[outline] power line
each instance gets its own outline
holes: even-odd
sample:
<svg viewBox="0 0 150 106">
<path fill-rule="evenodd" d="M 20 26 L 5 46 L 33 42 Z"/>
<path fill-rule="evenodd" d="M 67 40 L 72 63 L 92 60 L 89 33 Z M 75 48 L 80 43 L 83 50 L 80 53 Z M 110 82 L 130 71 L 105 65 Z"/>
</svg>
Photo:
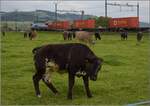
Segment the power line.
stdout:
<svg viewBox="0 0 150 106">
<path fill-rule="evenodd" d="M 84 10 L 78 10 L 80 11 L 74 10 L 57 10 L 57 12 L 68 12 L 66 13 L 71 12 L 76 13 L 80 12 L 81 14 L 81 21 L 83 18 L 84 14 Z"/>
<path fill-rule="evenodd" d="M 133 12 L 133 7 L 136 7 L 137 9 L 137 17 L 139 17 L 139 3 L 138 3 L 135 5 L 127 3 L 126 4 L 112 3 L 107 3 L 107 0 L 105 0 L 105 17 L 107 17 L 107 5 L 114 6 L 119 6 L 120 8 L 120 12 L 122 9 L 122 7 L 130 7 L 132 10 Z"/>
<path fill-rule="evenodd" d="M 81 14 L 81 21 L 83 19 L 84 15 L 84 10 L 78 10 L 80 11 L 74 10 L 61 10 L 57 9 L 58 7 L 58 2 L 54 3 L 55 5 L 55 21 L 57 21 L 57 12 L 72 12 L 76 13 L 80 12 Z"/>
</svg>

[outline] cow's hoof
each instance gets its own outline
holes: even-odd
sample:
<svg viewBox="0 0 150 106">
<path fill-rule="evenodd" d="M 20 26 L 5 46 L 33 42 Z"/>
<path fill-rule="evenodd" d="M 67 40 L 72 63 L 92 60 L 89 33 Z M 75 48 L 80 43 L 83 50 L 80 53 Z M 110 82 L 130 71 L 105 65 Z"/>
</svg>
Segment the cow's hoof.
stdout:
<svg viewBox="0 0 150 106">
<path fill-rule="evenodd" d="M 36 96 L 39 98 L 41 98 L 41 95 L 39 94 Z"/>
</svg>

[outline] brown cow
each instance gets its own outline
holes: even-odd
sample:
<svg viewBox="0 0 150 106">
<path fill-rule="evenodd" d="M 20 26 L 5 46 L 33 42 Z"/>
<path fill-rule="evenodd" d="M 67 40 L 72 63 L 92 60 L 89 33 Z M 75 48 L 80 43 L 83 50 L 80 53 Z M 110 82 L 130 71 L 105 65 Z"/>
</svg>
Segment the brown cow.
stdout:
<svg viewBox="0 0 150 106">
<path fill-rule="evenodd" d="M 83 31 L 78 31 L 74 34 L 76 35 L 76 39 L 80 41 L 84 41 L 83 42 L 92 44 L 93 42 L 92 43 L 93 39 L 92 41 L 92 35 L 95 33 L 91 32 Z"/>
<path fill-rule="evenodd" d="M 24 38 L 27 38 L 28 34 L 28 32 L 26 30 L 24 33 Z"/>
<path fill-rule="evenodd" d="M 37 33 L 36 30 L 32 29 L 31 33 L 30 31 L 29 34 L 29 39 L 32 40 L 36 38 L 37 37 Z"/>
<path fill-rule="evenodd" d="M 64 30 L 63 35 L 64 40 L 72 40 L 72 32 L 70 31 L 65 31 Z"/>
<path fill-rule="evenodd" d="M 68 32 L 66 30 L 65 32 L 64 30 L 63 35 L 64 40 L 67 40 L 68 36 Z"/>
</svg>

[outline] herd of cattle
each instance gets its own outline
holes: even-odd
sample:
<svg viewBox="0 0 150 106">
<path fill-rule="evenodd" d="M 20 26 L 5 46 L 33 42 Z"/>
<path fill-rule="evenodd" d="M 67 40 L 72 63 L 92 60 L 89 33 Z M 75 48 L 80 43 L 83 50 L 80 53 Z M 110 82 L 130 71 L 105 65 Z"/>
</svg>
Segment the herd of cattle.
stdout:
<svg viewBox="0 0 150 106">
<path fill-rule="evenodd" d="M 80 31 L 75 31 L 77 32 L 73 31 L 65 31 L 64 30 L 63 35 L 64 40 L 71 40 L 75 38 L 76 39 L 82 42 L 88 43 L 92 44 L 90 43 L 94 43 L 92 39 L 92 35 L 96 35 L 95 36 L 96 41 L 97 39 L 101 40 L 101 34 L 98 32 L 94 32 Z"/>
<path fill-rule="evenodd" d="M 80 41 L 82 41 L 86 43 L 91 43 L 89 44 L 95 43 L 93 39 L 92 38 L 93 34 L 95 36 L 95 40 L 101 40 L 101 35 L 100 31 L 93 32 L 85 31 L 65 31 L 61 34 L 63 35 L 63 39 L 65 40 L 69 40 L 76 39 Z M 31 31 L 25 31 L 23 35 L 24 35 L 24 38 L 28 38 L 27 37 L 31 40 L 35 39 L 37 37 L 37 33 L 36 30 L 32 29 Z M 120 30 L 121 41 L 122 40 L 127 40 L 128 38 L 128 31 L 126 30 Z M 140 42 L 142 40 L 143 36 L 142 31 L 138 31 L 137 36 L 137 41 Z M 1 32 L 2 36 L 5 36 L 6 35 L 4 31 Z"/>
<path fill-rule="evenodd" d="M 28 38 L 31 40 L 32 40 L 37 37 L 37 34 L 36 30 L 32 29 L 33 30 L 24 32 L 24 38 L 30 37 Z"/>
<path fill-rule="evenodd" d="M 95 40 L 101 40 L 101 35 L 100 31 L 93 32 L 85 31 L 64 31 L 62 34 L 64 40 L 68 40 L 77 39 L 79 41 L 91 44 L 94 44 L 95 42 L 92 38 L 94 34 Z M 36 30 L 30 30 L 32 31 L 24 32 L 24 38 L 29 37 L 30 40 L 32 40 L 37 37 L 37 33 Z M 128 38 L 128 31 L 124 30 L 120 30 L 121 41 L 122 40 L 127 40 Z M 140 30 L 137 34 L 137 41 L 140 42 L 142 40 L 143 36 L 142 32 Z M 4 32 L 3 33 L 2 31 L 3 35 L 5 35 Z"/>
<path fill-rule="evenodd" d="M 99 31 L 95 32 L 80 31 L 74 32 L 69 31 L 65 31 L 64 30 L 63 35 L 64 40 L 68 40 L 66 39 L 71 40 L 73 39 L 71 38 L 76 38 L 77 40 L 82 41 L 88 43 L 95 43 L 93 42 L 94 40 L 92 40 L 92 35 L 95 35 L 95 40 L 102 40 L 101 39 L 101 35 Z M 128 32 L 126 30 L 122 30 L 120 31 L 121 39 L 122 40 L 127 40 L 128 38 Z M 141 42 L 140 41 L 142 40 L 143 36 L 142 32 L 140 30 L 137 34 L 137 41 Z"/>
</svg>

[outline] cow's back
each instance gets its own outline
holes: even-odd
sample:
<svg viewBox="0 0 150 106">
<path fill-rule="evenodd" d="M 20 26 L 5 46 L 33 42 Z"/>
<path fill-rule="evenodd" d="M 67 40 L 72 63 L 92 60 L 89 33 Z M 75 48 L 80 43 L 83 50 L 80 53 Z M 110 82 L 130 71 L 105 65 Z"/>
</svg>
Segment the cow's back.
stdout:
<svg viewBox="0 0 150 106">
<path fill-rule="evenodd" d="M 58 64 L 60 69 L 66 69 L 66 64 L 68 64 L 76 66 L 80 66 L 84 65 L 85 61 L 85 60 L 89 54 L 93 56 L 94 56 L 94 53 L 85 45 L 78 43 L 69 43 L 67 44 L 52 44 L 44 46 L 38 49 L 38 50 L 35 55 L 35 62 L 41 63 L 40 64 L 40 66 L 45 64 L 45 62 L 44 62 L 46 58 L 54 60 L 56 63 L 57 64 Z"/>
<path fill-rule="evenodd" d="M 69 53 L 71 60 L 72 64 L 74 64 L 78 65 L 76 64 L 80 65 L 84 63 L 85 63 L 85 61 L 87 57 L 87 55 L 92 54 L 93 56 L 94 53 L 89 49 L 90 48 L 85 45 L 81 44 L 77 44 L 73 46 L 72 47 L 70 50 L 70 55 Z"/>
<path fill-rule="evenodd" d="M 92 38 L 92 34 L 94 34 L 86 31 L 78 31 L 74 34 L 76 35 L 76 39 L 82 41 L 90 41 Z"/>
</svg>

